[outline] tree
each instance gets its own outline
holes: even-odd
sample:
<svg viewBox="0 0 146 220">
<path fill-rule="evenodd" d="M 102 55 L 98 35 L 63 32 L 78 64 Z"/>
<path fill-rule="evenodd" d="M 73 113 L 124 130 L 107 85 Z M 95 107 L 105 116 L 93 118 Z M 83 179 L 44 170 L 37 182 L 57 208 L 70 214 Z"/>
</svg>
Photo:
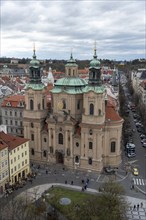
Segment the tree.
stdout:
<svg viewBox="0 0 146 220">
<path fill-rule="evenodd" d="M 111 181 L 105 183 L 101 186 L 102 192 L 96 196 L 92 196 L 86 203 L 83 210 L 84 216 L 86 212 L 86 215 L 88 220 L 92 219 L 101 220 L 110 220 L 108 219 L 117 220 L 127 220 L 126 211 L 127 213 L 128 204 L 125 199 L 123 195 L 124 194 L 124 190 L 122 186 L 119 184 L 115 182 Z"/>
</svg>

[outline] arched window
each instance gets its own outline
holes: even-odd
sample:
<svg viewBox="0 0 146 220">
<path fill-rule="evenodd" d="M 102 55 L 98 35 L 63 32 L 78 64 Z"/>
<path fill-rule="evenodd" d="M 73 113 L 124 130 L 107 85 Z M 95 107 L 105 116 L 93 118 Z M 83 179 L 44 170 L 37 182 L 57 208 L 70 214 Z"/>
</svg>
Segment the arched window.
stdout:
<svg viewBox="0 0 146 220">
<path fill-rule="evenodd" d="M 80 100 L 78 100 L 77 103 L 77 108 L 79 111 L 80 107 Z"/>
<path fill-rule="evenodd" d="M 45 109 L 45 102 L 43 98 L 42 101 L 42 109 Z"/>
<path fill-rule="evenodd" d="M 113 154 L 116 150 L 116 143 L 117 142 L 113 141 L 111 143 L 111 151 Z"/>
<path fill-rule="evenodd" d="M 91 102 L 90 107 L 90 115 L 94 115 L 94 106 Z"/>
<path fill-rule="evenodd" d="M 31 140 L 34 141 L 34 134 L 31 134 Z"/>
<path fill-rule="evenodd" d="M 35 127 L 34 126 L 33 122 L 31 122 L 31 128 Z"/>
<path fill-rule="evenodd" d="M 30 110 L 33 110 L 34 108 L 34 103 L 32 99 L 30 101 Z"/>
<path fill-rule="evenodd" d="M 75 156 L 75 163 L 79 163 L 79 156 Z"/>
<path fill-rule="evenodd" d="M 66 102 L 67 101 L 63 100 L 63 109 L 66 109 Z"/>
<path fill-rule="evenodd" d="M 90 135 L 94 134 L 93 133 L 92 129 L 90 129 L 89 132 Z"/>
<path fill-rule="evenodd" d="M 101 109 L 98 109 L 98 115 L 101 115 Z"/>
<path fill-rule="evenodd" d="M 92 158 L 89 158 L 88 160 L 88 164 L 92 165 Z"/>
<path fill-rule="evenodd" d="M 89 149 L 92 149 L 93 147 L 93 143 L 91 142 L 89 142 Z"/>
<path fill-rule="evenodd" d="M 46 151 L 44 149 L 43 153 L 43 157 L 46 157 L 47 155 Z"/>
<path fill-rule="evenodd" d="M 31 152 L 31 154 L 34 155 L 34 149 L 32 147 Z"/>
<path fill-rule="evenodd" d="M 63 144 L 63 134 L 61 133 L 59 133 L 58 138 L 58 142 L 59 144 Z"/>
</svg>

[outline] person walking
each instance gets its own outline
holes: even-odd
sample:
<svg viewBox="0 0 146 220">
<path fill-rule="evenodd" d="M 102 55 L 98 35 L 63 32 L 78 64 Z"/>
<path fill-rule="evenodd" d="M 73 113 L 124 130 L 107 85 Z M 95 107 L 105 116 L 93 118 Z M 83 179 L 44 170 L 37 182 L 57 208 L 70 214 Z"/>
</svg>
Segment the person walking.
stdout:
<svg viewBox="0 0 146 220">
<path fill-rule="evenodd" d="M 137 204 L 137 212 L 139 209 L 139 204 Z"/>
<path fill-rule="evenodd" d="M 143 208 L 143 202 L 141 202 L 141 208 Z"/>
<path fill-rule="evenodd" d="M 136 208 L 136 205 L 134 205 L 133 210 L 137 209 Z"/>
</svg>

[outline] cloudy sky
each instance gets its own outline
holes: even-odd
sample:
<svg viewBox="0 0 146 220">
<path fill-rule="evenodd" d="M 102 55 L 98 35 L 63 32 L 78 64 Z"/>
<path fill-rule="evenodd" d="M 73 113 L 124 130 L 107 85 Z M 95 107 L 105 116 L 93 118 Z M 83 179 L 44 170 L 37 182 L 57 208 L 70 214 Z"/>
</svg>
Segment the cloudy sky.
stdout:
<svg viewBox="0 0 146 220">
<path fill-rule="evenodd" d="M 92 59 L 94 44 L 96 40 L 97 52 L 98 58 L 104 59 L 125 60 L 131 60 L 139 58 L 146 58 L 145 52 L 146 48 L 146 5 L 145 0 L 76 0 L 72 1 L 68 0 L 37 0 L 33 1 L 29 0 L 1 0 L 1 17 L 0 56 L 27 58 L 32 56 L 33 44 L 35 41 L 36 53 L 38 59 L 68 59 L 72 50 L 75 59 Z"/>
</svg>

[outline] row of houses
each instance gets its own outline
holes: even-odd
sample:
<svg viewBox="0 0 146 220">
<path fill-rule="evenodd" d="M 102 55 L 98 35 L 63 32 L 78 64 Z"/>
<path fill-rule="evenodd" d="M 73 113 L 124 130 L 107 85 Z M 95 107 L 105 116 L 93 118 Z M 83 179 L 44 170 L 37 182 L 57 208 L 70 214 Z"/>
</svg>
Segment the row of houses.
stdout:
<svg viewBox="0 0 146 220">
<path fill-rule="evenodd" d="M 132 86 L 134 90 L 134 92 L 138 95 L 141 100 L 141 103 L 144 105 L 146 105 L 146 69 L 138 69 L 138 70 L 131 73 L 131 78 Z"/>
<path fill-rule="evenodd" d="M 23 179 L 27 177 L 27 176 L 30 172 L 30 167 L 29 148 L 29 140 L 24 138 L 16 137 L 12 135 L 4 133 L 2 130 L 0 133 L 0 194 L 1 194 L 8 188 L 13 185 L 17 183 L 20 183 Z"/>
</svg>

